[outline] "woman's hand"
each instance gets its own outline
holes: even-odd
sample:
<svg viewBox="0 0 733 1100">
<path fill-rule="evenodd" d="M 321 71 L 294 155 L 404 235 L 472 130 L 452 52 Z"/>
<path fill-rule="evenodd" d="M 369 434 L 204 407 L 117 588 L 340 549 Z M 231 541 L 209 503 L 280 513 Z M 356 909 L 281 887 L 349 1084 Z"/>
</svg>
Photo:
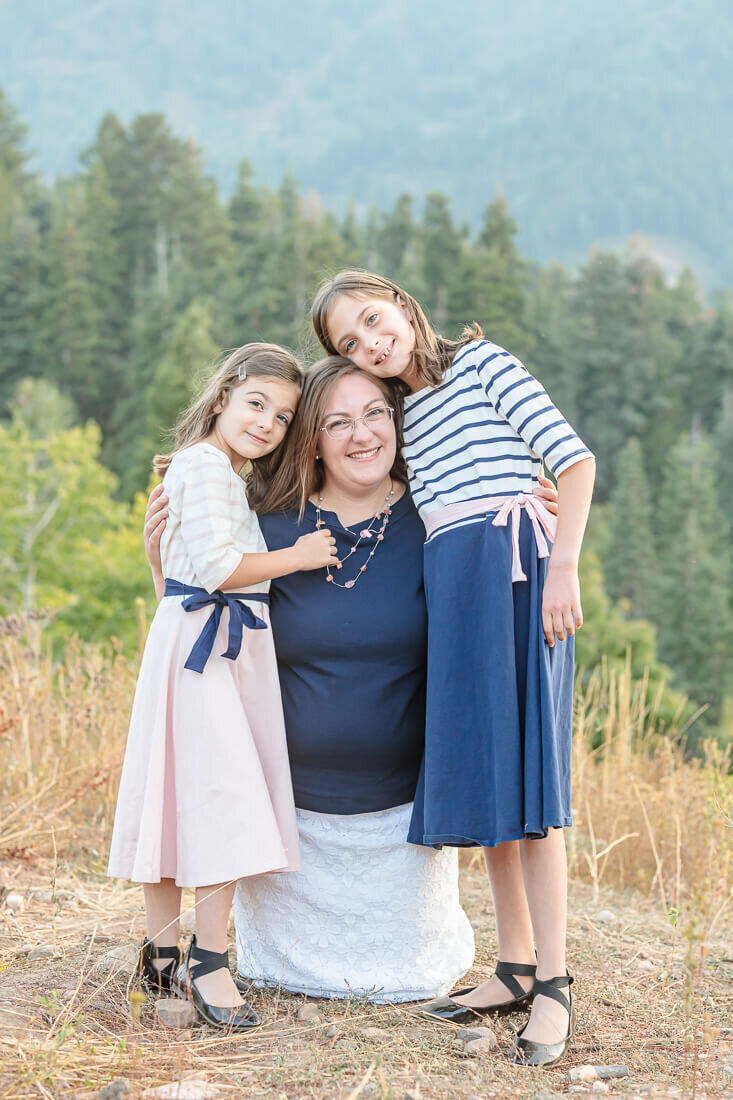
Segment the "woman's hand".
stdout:
<svg viewBox="0 0 733 1100">
<path fill-rule="evenodd" d="M 554 515 L 558 515 L 558 491 L 552 481 L 541 472 L 537 475 L 541 486 L 533 489 L 533 494 L 543 499 L 544 504 L 548 511 Z"/>
<path fill-rule="evenodd" d="M 154 580 L 162 576 L 162 567 L 160 551 L 160 540 L 166 525 L 168 498 L 164 490 L 164 486 L 161 484 L 154 488 L 149 497 L 144 524 L 144 534 L 145 552 L 153 574 Z"/>
</svg>

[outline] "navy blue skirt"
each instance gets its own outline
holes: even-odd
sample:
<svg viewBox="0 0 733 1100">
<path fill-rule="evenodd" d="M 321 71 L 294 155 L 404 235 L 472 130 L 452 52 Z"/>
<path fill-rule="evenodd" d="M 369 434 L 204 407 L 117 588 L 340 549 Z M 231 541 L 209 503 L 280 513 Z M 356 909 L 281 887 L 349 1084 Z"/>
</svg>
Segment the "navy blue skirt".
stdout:
<svg viewBox="0 0 733 1100">
<path fill-rule="evenodd" d="M 541 623 L 541 600 L 548 560 L 538 558 L 532 523 L 523 510 L 520 526 L 520 557 L 527 581 L 512 582 L 511 522 L 505 527 L 492 527 L 493 514 L 435 533 L 425 544 L 425 585 L 428 610 L 428 676 L 425 750 L 408 838 L 409 842 L 431 846 L 492 846 L 515 839 L 544 837 L 551 828 L 571 825 L 571 741 L 574 668 L 574 638 L 547 646 Z"/>
</svg>

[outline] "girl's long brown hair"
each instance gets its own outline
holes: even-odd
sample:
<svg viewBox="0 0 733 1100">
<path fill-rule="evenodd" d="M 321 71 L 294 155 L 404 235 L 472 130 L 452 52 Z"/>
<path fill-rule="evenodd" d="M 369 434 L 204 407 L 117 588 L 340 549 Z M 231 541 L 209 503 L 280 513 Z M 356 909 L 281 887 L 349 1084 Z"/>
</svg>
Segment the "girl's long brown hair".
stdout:
<svg viewBox="0 0 733 1100">
<path fill-rule="evenodd" d="M 388 404 L 395 409 L 394 418 L 397 441 L 397 452 L 391 471 L 393 479 L 407 483 L 407 470 L 401 452 L 402 441 L 400 403 L 391 384 L 366 372 L 344 357 L 330 356 L 311 367 L 307 373 L 296 417 L 284 442 L 278 467 L 262 492 L 257 492 L 252 485 L 248 489 L 249 505 L 259 513 L 295 511 L 302 517 L 309 496 L 320 491 L 324 482 L 323 464 L 316 459 L 322 425 L 330 395 L 336 383 L 342 378 L 354 375 L 366 378 L 383 393 Z"/>
<path fill-rule="evenodd" d="M 219 415 L 215 410 L 217 405 L 225 405 L 232 391 L 242 384 L 245 378 L 262 377 L 293 384 L 300 395 L 305 374 L 293 353 L 277 345 L 265 343 L 249 343 L 230 352 L 205 383 L 200 395 L 180 417 L 173 431 L 175 443 L 174 449 L 169 453 L 154 456 L 153 471 L 160 476 L 164 474 L 176 454 L 209 436 Z M 283 453 L 283 442 L 274 451 L 250 462 L 247 474 L 247 493 L 250 500 L 264 495 L 271 481 L 275 481 Z"/>
<path fill-rule="evenodd" d="M 328 315 L 337 297 L 343 295 L 358 298 L 379 298 L 395 302 L 402 301 L 415 331 L 414 363 L 418 378 L 424 385 L 437 388 L 457 351 L 469 341 L 482 338 L 482 329 L 475 322 L 466 326 L 458 340 L 449 340 L 435 333 L 418 301 L 391 280 L 367 271 L 346 270 L 323 282 L 317 293 L 311 309 L 311 319 L 317 337 L 326 351 L 335 356 L 338 352 L 331 339 L 328 328 Z"/>
</svg>

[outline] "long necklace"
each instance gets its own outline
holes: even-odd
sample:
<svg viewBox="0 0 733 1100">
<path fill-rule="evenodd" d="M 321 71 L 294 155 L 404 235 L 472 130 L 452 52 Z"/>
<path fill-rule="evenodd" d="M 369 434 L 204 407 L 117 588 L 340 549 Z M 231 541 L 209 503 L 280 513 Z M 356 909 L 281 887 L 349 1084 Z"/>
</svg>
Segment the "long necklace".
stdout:
<svg viewBox="0 0 733 1100">
<path fill-rule="evenodd" d="M 355 544 L 342 559 L 338 559 L 335 566 L 326 566 L 326 575 L 325 580 L 342 589 L 351 589 L 366 571 L 371 560 L 380 544 L 384 539 L 385 532 L 391 513 L 391 508 L 395 492 L 394 484 L 391 480 L 389 490 L 385 497 L 383 506 L 376 512 L 367 525 L 359 532 L 359 536 Z M 376 536 L 376 540 L 364 563 L 359 567 L 355 577 L 343 583 L 336 581 L 331 571 L 332 568 L 341 569 L 343 565 L 357 550 L 364 540 Z M 316 507 L 316 529 L 325 526 L 325 521 L 321 519 L 321 508 L 323 504 L 323 497 L 319 495 Z"/>
</svg>

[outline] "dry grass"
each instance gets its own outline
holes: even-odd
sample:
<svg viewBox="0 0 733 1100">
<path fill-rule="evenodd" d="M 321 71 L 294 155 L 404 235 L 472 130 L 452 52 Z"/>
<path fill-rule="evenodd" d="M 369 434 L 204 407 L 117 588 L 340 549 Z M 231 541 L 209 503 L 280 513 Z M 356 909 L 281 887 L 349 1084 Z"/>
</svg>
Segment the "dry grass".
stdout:
<svg viewBox="0 0 733 1100">
<path fill-rule="evenodd" d="M 543 1073 L 513 1069 L 499 1056 L 469 1060 L 452 1046 L 452 1030 L 419 1021 L 410 1006 L 374 1007 L 359 1001 L 323 1003 L 323 1024 L 304 1025 L 295 1019 L 300 997 L 252 994 L 268 1024 L 252 1037 L 237 1040 L 202 1028 L 177 1036 L 156 1025 L 151 1001 L 139 1006 L 131 981 L 93 976 L 94 961 L 112 944 L 140 941 L 142 925 L 141 891 L 106 879 L 104 867 L 135 672 L 126 660 L 91 649 L 71 646 L 62 664 L 54 664 L 37 637 L 30 641 L 23 623 L 7 624 L 0 640 L 0 734 L 4 767 L 0 783 L 0 887 L 23 895 L 25 908 L 15 914 L 0 906 L 0 1094 L 4 1097 L 88 1095 L 114 1077 L 125 1076 L 136 1094 L 147 1086 L 202 1074 L 225 1094 L 281 1097 L 401 1097 L 533 1096 L 542 1086 L 567 1091 L 565 1068 Z M 577 698 L 574 774 L 575 827 L 568 835 L 572 881 L 569 947 L 578 990 L 578 1032 L 568 1064 L 626 1063 L 632 1074 L 611 1087 L 624 1094 L 722 1096 L 733 1082 L 723 1061 L 731 1035 L 730 977 L 731 789 L 726 756 L 710 745 L 703 760 L 687 760 L 670 731 L 663 737 L 643 686 L 601 668 Z M 477 856 L 467 857 L 462 872 L 463 897 L 478 934 L 475 979 L 495 961 L 491 904 Z M 52 945 L 58 957 L 29 963 L 19 948 L 42 943 Z M 510 1021 L 496 1026 L 501 1049 L 510 1042 Z M 379 1041 L 362 1036 L 364 1026 L 378 1026 L 387 1034 Z M 602 908 L 614 909 L 617 920 L 605 924 L 597 918 Z M 18 1013 L 16 1027 L 9 1022 L 8 1005 Z"/>
</svg>

